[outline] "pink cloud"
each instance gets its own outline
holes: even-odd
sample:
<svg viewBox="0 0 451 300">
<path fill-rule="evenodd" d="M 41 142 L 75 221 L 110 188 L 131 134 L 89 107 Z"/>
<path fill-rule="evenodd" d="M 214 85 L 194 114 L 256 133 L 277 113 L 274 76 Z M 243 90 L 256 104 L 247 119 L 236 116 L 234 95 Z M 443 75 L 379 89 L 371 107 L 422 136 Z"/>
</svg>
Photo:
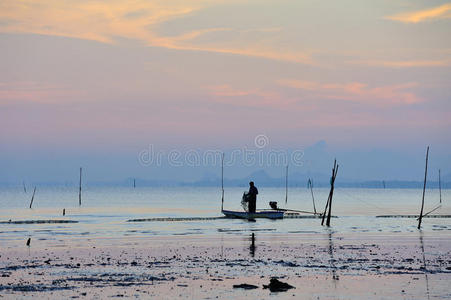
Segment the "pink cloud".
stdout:
<svg viewBox="0 0 451 300">
<path fill-rule="evenodd" d="M 206 88 L 209 90 L 209 94 L 215 97 L 217 101 L 225 103 L 233 104 L 242 106 L 257 107 L 270 107 L 280 109 L 288 108 L 297 100 L 284 97 L 279 94 L 275 92 L 271 91 L 264 90 L 256 88 L 252 89 L 238 89 L 226 84 L 223 85 L 210 86 Z"/>
<path fill-rule="evenodd" d="M 28 101 L 47 103 L 57 101 L 61 99 L 67 100 L 69 95 L 79 94 L 79 92 L 75 92 L 62 87 L 49 84 L 29 81 L 22 81 L 20 82 L 0 82 L 0 102 L 15 101 L 15 100 Z"/>
<path fill-rule="evenodd" d="M 282 79 L 277 81 L 278 84 L 282 86 L 308 91 L 314 96 L 317 97 L 331 99 L 338 99 L 358 102 L 376 104 L 380 105 L 409 104 L 416 103 L 424 100 L 409 90 L 417 86 L 417 83 L 408 83 L 376 87 L 369 87 L 368 84 L 359 82 L 341 83 L 322 83 L 310 81 L 305 81 L 293 79 Z"/>
</svg>

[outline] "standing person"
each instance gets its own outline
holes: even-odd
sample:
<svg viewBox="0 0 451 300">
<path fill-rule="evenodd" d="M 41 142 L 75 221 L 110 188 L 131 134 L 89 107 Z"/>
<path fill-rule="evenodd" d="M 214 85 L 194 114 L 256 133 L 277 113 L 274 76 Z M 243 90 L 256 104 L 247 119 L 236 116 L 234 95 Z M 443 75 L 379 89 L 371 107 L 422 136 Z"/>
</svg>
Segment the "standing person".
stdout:
<svg viewBox="0 0 451 300">
<path fill-rule="evenodd" d="M 253 181 L 249 182 L 249 184 L 250 187 L 248 193 L 249 209 L 249 213 L 255 213 L 256 211 L 256 202 L 257 198 L 258 190 L 255 186 Z"/>
</svg>

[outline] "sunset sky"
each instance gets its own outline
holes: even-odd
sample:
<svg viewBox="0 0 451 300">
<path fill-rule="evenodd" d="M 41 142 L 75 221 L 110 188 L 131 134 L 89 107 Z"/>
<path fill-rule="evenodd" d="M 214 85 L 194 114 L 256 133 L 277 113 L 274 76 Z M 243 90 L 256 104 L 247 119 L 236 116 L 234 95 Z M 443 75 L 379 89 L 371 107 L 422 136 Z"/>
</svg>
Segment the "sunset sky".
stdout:
<svg viewBox="0 0 451 300">
<path fill-rule="evenodd" d="M 331 155 L 374 160 L 374 167 L 387 163 L 386 174 L 382 167 L 376 177 L 422 178 L 411 173 L 423 168 L 425 148 L 430 145 L 433 165 L 451 173 L 451 2 L 430 0 L 290 1 L 222 1 L 184 0 L 144 1 L 0 0 L 0 9 L 0 181 L 71 179 L 71 173 L 77 165 L 89 165 L 93 180 L 118 179 L 136 175 L 145 178 L 157 178 L 159 173 L 138 165 L 136 155 L 151 144 L 160 149 L 231 149 L 253 145 L 255 136 L 262 134 L 268 137 L 271 147 L 279 149 L 305 149 L 324 139 Z M 409 166 L 412 159 L 419 164 L 398 174 L 390 174 L 391 170 Z M 359 177 L 358 166 L 348 169 L 348 177 Z M 411 160 L 401 161 L 404 153 Z M 163 172 L 168 178 L 173 171 Z M 369 174 L 372 169 L 359 172 Z"/>
</svg>

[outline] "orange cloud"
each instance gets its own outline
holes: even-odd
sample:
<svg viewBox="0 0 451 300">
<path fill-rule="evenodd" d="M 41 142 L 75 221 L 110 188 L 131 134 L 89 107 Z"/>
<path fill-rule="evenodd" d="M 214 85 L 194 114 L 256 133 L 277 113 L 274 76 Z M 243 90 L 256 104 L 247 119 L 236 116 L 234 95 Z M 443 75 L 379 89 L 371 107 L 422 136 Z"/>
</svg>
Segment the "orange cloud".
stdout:
<svg viewBox="0 0 451 300">
<path fill-rule="evenodd" d="M 363 65 L 384 67 L 397 68 L 409 68 L 432 67 L 447 67 L 451 66 L 451 59 L 444 59 L 442 60 L 421 60 L 399 61 L 387 61 L 379 60 L 357 61 L 348 61 L 348 63 L 353 64 L 359 64 Z"/>
<path fill-rule="evenodd" d="M 388 19 L 405 23 L 418 23 L 427 20 L 431 19 L 446 18 L 451 18 L 451 13 L 450 15 L 451 8 L 451 4 L 445 4 L 440 6 L 432 8 L 411 12 L 396 14 L 396 15 L 385 17 Z"/>
<path fill-rule="evenodd" d="M 153 36 L 152 32 L 145 28 L 151 25 L 166 21 L 179 16 L 186 15 L 200 8 L 206 1 L 199 1 L 190 5 L 183 5 L 177 1 L 149 1 L 137 0 L 132 3 L 117 0 L 109 1 L 71 1 L 47 0 L 38 2 L 31 0 L 16 1 L 12 0 L 5 0 L 0 3 L 0 18 L 5 22 L 0 28 L 2 32 L 45 34 L 93 40 L 106 43 L 111 43 L 114 36 L 118 36 L 146 40 L 151 40 Z"/>
<path fill-rule="evenodd" d="M 229 28 L 210 28 L 192 31 L 176 36 L 161 36 L 154 30 L 158 25 L 166 21 L 186 16 L 217 3 L 227 3 L 231 1 L 217 0 L 207 0 L 187 1 L 173 0 L 157 1 L 135 0 L 131 3 L 126 1 L 115 0 L 107 1 L 103 0 L 93 1 L 81 0 L 77 1 L 53 0 L 43 0 L 38 3 L 32 0 L 2 0 L 0 4 L 0 19 L 4 21 L 0 26 L 0 32 L 13 33 L 29 33 L 70 37 L 97 41 L 104 43 L 114 43 L 115 37 L 140 40 L 150 46 L 180 50 L 209 52 L 248 56 L 299 63 L 312 63 L 310 55 L 296 51 L 286 52 L 277 50 L 270 46 L 256 45 L 249 41 L 241 43 L 235 43 L 225 40 L 222 45 L 207 44 L 194 41 L 197 37 L 208 33 L 234 30 Z M 247 32 L 251 34 L 255 31 L 276 35 L 281 28 L 255 28 Z M 247 30 L 241 30 L 244 34 Z"/>
<path fill-rule="evenodd" d="M 340 83 L 323 83 L 308 81 L 304 81 L 293 79 L 282 79 L 277 81 L 278 85 L 312 92 L 313 96 L 331 99 L 336 99 L 370 103 L 383 105 L 400 104 L 410 104 L 419 102 L 423 100 L 412 92 L 404 91 L 418 85 L 415 83 L 410 83 L 370 88 L 366 83 L 354 82 L 344 84 Z"/>
</svg>

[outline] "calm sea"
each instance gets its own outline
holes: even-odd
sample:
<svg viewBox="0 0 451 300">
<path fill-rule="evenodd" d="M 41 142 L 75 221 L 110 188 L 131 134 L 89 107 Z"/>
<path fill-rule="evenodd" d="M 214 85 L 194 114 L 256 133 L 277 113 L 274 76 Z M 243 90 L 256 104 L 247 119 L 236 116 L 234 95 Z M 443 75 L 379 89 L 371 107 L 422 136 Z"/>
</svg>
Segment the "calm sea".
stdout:
<svg viewBox="0 0 451 300">
<path fill-rule="evenodd" d="M 84 190 L 82 196 L 82 206 L 78 206 L 78 191 L 76 187 L 38 187 L 32 209 L 28 209 L 31 198 L 31 191 L 26 192 L 19 188 L 0 188 L 0 221 L 37 220 L 73 220 L 79 223 L 45 224 L 0 224 L 0 243 L 5 246 L 23 245 L 24 239 L 31 237 L 47 247 L 63 246 L 70 240 L 102 240 L 106 243 L 110 240 L 132 237 L 234 234 L 247 235 L 251 232 L 278 234 L 304 234 L 311 237 L 323 231 L 319 219 L 297 219 L 269 220 L 259 219 L 255 222 L 233 219 L 178 221 L 126 222 L 131 219 L 173 217 L 220 217 L 221 195 L 219 188 L 195 188 L 191 187 L 161 188 L 92 187 Z M 376 218 L 377 215 L 398 214 L 418 214 L 420 209 L 422 189 L 363 189 L 337 188 L 334 193 L 332 213 L 339 218 L 332 219 L 332 229 L 339 233 L 407 233 L 416 231 L 417 220 L 402 218 Z M 288 202 L 285 206 L 285 188 L 259 188 L 260 193 L 257 203 L 257 208 L 269 208 L 268 201 L 277 201 L 281 207 L 299 210 L 314 211 L 310 191 L 305 188 L 290 188 L 288 194 Z M 447 234 L 451 233 L 451 219 L 443 218 L 427 218 L 423 223 L 423 231 Z M 242 210 L 240 202 L 244 188 L 226 188 L 224 209 Z M 425 213 L 438 206 L 439 194 L 437 190 L 426 190 Z M 317 211 L 323 211 L 329 189 L 314 189 L 315 203 Z M 451 214 L 450 197 L 450 190 L 442 190 L 443 206 L 433 213 L 439 214 Z M 66 209 L 66 215 L 62 216 L 62 209 Z"/>
</svg>

